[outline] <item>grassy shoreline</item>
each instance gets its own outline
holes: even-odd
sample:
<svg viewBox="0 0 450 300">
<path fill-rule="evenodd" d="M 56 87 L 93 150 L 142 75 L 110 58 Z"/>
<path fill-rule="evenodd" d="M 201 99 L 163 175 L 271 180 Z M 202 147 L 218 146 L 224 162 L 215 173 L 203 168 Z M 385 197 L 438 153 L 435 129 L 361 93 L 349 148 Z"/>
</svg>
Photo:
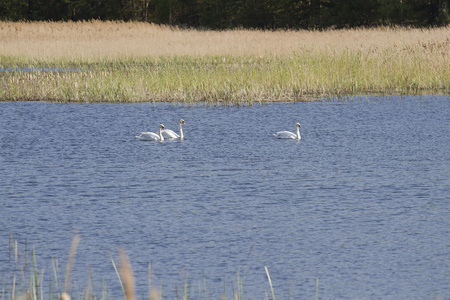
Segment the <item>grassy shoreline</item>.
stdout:
<svg viewBox="0 0 450 300">
<path fill-rule="evenodd" d="M 0 101 L 108 102 L 159 102 L 248 104 L 281 101 L 305 101 L 324 98 L 374 94 L 378 95 L 440 93 L 448 94 L 450 90 L 450 27 L 446 28 L 424 30 L 401 28 L 386 28 L 317 32 L 297 31 L 269 32 L 242 30 L 219 32 L 207 32 L 184 30 L 132 23 L 87 22 L 79 23 L 25 23 L 13 24 L 26 28 L 12 32 L 11 23 L 0 23 L 0 36 L 6 41 L 0 49 L 0 68 L 18 71 L 0 73 Z M 40 39 L 49 48 L 46 52 L 37 47 L 33 52 L 17 51 L 14 56 L 11 46 L 33 45 L 32 33 L 41 33 Z M 43 71 L 21 72 L 20 68 L 56 68 L 58 72 Z M 84 44 L 86 52 L 79 50 L 72 52 L 65 48 L 75 44 Z M 114 30 L 98 44 L 101 34 L 112 27 L 116 29 L 116 35 Z M 126 52 L 114 40 L 119 40 L 129 44 Z M 28 42 L 22 44 L 12 39 L 14 35 Z M 71 44 L 66 44 L 67 34 L 73 34 Z M 242 35 L 254 38 L 247 42 L 242 40 Z M 90 27 L 93 32 L 88 38 L 84 36 Z M 130 37 L 128 42 L 123 38 L 124 33 Z M 73 69 L 68 72 L 61 72 L 62 68 Z M 56 30 L 62 31 L 62 35 L 54 34 Z M 146 52 L 141 43 L 149 48 Z M 117 51 L 110 52 L 115 46 Z M 218 51 L 222 45 L 224 50 Z"/>
</svg>

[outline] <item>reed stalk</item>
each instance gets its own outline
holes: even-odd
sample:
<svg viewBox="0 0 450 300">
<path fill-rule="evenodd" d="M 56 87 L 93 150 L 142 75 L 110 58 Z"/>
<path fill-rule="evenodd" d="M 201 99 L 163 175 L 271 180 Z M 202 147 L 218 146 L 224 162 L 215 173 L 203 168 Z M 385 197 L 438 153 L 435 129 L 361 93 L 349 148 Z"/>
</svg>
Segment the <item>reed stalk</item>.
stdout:
<svg viewBox="0 0 450 300">
<path fill-rule="evenodd" d="M 266 275 L 267 275 L 271 291 L 272 295 L 272 300 L 276 300 L 274 291 L 272 283 L 269 272 L 267 266 L 265 266 Z"/>
<path fill-rule="evenodd" d="M 112 257 L 109 251 L 108 252 L 108 253 L 110 257 L 110 259 L 112 263 L 117 276 L 122 290 L 122 292 L 124 296 L 125 298 L 126 296 L 126 294 L 124 286 L 122 282 L 122 280 L 120 274 Z"/>
<path fill-rule="evenodd" d="M 79 235 L 75 235 L 72 240 L 69 253 L 68 263 L 67 263 L 65 276 L 64 293 L 70 294 L 71 290 L 71 273 L 73 269 L 75 258 L 77 248 L 80 241 L 80 237 Z"/>
<path fill-rule="evenodd" d="M 135 294 L 135 290 L 134 277 L 132 269 L 130 263 L 126 254 L 124 250 L 123 249 L 119 249 L 120 259 L 120 270 L 121 276 L 125 286 L 125 300 L 134 300 L 136 299 Z"/>
<path fill-rule="evenodd" d="M 319 278 L 316 278 L 316 292 L 315 299 L 318 300 L 319 298 Z"/>
</svg>

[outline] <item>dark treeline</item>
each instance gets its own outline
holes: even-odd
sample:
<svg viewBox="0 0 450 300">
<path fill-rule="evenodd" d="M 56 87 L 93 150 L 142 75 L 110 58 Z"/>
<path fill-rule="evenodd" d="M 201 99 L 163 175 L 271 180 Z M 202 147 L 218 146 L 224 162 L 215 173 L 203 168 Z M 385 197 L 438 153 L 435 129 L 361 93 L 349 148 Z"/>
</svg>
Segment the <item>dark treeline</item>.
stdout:
<svg viewBox="0 0 450 300">
<path fill-rule="evenodd" d="M 0 0 L 0 20 L 21 21 L 52 20 L 52 21 L 107 20 L 140 21 L 188 27 L 215 29 L 242 28 L 257 28 L 266 29 L 289 28 L 296 29 L 305 28 L 335 28 L 386 25 L 439 26 L 450 24 L 450 0 L 233 0 L 75 0 Z"/>
</svg>

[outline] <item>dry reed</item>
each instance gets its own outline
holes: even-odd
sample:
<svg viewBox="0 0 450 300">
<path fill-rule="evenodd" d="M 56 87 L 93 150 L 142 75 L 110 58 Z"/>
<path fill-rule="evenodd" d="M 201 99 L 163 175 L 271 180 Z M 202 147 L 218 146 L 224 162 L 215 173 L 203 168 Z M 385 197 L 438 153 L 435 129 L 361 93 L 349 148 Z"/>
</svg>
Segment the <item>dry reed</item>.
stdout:
<svg viewBox="0 0 450 300">
<path fill-rule="evenodd" d="M 72 240 L 70 248 L 69 256 L 68 261 L 66 268 L 64 291 L 62 295 L 66 294 L 68 291 L 70 294 L 71 288 L 71 273 L 73 269 L 76 253 L 77 248 L 79 243 L 81 239 L 79 235 L 75 235 Z"/>
<path fill-rule="evenodd" d="M 0 100 L 37 100 L 86 102 L 99 101 L 118 102 L 141 101 L 209 102 L 246 103 L 272 101 L 288 101 L 360 94 L 382 93 L 386 94 L 411 93 L 417 94 L 426 92 L 447 93 L 450 88 L 450 27 L 429 29 L 387 28 L 311 31 L 277 31 L 243 30 L 207 31 L 182 29 L 145 23 L 104 22 L 93 21 L 89 22 L 36 22 L 22 23 L 0 22 L 0 68 L 40 67 L 45 68 L 75 68 L 78 72 L 11 72 L 0 75 Z"/>
<path fill-rule="evenodd" d="M 52 59 L 56 58 L 99 59 L 111 58 L 116 59 L 133 58 L 153 56 L 242 56 L 281 55 L 290 55 L 294 52 L 301 53 L 305 51 L 331 52 L 344 50 L 352 52 L 357 51 L 369 54 L 374 54 L 388 50 L 395 54 L 400 54 L 406 49 L 425 48 L 420 50 L 438 51 L 447 56 L 450 51 L 450 27 L 430 29 L 387 28 L 311 31 L 301 30 L 297 31 L 287 30 L 272 31 L 252 30 L 203 31 L 181 29 L 147 23 L 133 23 L 92 21 L 90 22 L 28 22 L 24 23 L 0 22 L 0 55 Z"/>
<path fill-rule="evenodd" d="M 125 289 L 125 299 L 128 300 L 134 300 L 136 299 L 135 294 L 135 290 L 134 277 L 133 273 L 128 257 L 123 249 L 119 249 L 120 259 L 120 271 L 122 279 L 124 283 Z"/>
</svg>

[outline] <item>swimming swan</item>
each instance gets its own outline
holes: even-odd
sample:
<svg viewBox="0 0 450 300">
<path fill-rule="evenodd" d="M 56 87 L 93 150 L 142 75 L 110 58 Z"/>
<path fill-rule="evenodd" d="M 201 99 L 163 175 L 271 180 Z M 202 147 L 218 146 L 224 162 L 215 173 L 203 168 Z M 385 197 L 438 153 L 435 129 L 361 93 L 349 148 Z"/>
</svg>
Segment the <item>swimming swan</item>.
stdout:
<svg viewBox="0 0 450 300">
<path fill-rule="evenodd" d="M 158 131 L 158 134 L 157 134 L 153 132 L 140 132 L 142 133 L 138 136 L 135 137 L 143 141 L 164 141 L 164 138 L 162 134 L 162 130 L 165 128 L 163 124 L 160 124 Z"/>
<path fill-rule="evenodd" d="M 182 119 L 180 119 L 179 122 L 179 130 L 180 134 L 179 135 L 173 131 L 169 129 L 165 129 L 162 133 L 163 137 L 169 139 L 173 139 L 178 138 L 183 139 L 184 137 L 182 129 L 182 127 L 183 123 L 186 127 L 187 126 L 184 120 Z"/>
<path fill-rule="evenodd" d="M 300 140 L 301 138 L 299 128 L 301 127 L 300 123 L 297 122 L 296 125 L 296 134 L 292 133 L 294 132 L 285 131 L 281 131 L 274 134 L 273 135 L 278 138 L 283 139 L 295 139 Z"/>
</svg>

